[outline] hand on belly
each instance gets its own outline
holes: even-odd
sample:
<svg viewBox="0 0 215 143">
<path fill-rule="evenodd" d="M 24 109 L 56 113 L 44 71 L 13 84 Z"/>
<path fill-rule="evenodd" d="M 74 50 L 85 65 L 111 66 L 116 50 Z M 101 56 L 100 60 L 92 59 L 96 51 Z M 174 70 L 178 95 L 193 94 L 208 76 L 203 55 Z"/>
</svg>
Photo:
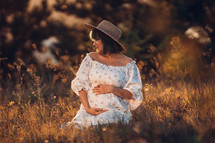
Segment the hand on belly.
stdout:
<svg viewBox="0 0 215 143">
<path fill-rule="evenodd" d="M 113 86 L 111 85 L 105 84 L 101 84 L 93 88 L 93 93 L 96 95 L 104 94 L 108 93 L 112 93 L 113 89 Z"/>
</svg>

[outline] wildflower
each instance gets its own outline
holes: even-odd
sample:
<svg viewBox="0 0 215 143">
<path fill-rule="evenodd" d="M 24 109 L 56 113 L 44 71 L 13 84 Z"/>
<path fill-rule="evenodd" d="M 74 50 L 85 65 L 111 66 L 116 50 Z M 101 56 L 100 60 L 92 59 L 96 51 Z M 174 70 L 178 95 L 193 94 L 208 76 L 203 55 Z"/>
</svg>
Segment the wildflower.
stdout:
<svg viewBox="0 0 215 143">
<path fill-rule="evenodd" d="M 103 127 L 102 130 L 104 132 L 108 129 L 105 127 Z"/>
<path fill-rule="evenodd" d="M 13 106 L 15 103 L 16 102 L 13 101 L 9 102 L 9 106 Z"/>
<path fill-rule="evenodd" d="M 145 84 L 144 91 L 149 91 L 150 85 L 149 84 Z"/>
<path fill-rule="evenodd" d="M 150 89 L 147 87 L 146 86 L 145 91 L 148 91 Z"/>
</svg>

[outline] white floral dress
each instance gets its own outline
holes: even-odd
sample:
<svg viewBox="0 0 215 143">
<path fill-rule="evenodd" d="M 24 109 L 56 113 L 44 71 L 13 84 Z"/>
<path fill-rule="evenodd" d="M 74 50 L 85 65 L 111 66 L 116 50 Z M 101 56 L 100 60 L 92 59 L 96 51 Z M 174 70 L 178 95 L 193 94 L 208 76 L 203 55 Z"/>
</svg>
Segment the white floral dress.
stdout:
<svg viewBox="0 0 215 143">
<path fill-rule="evenodd" d="M 120 121 L 127 123 L 131 120 L 131 115 L 130 110 L 134 110 L 141 104 L 142 100 L 142 94 L 141 90 L 142 88 L 142 84 L 140 74 L 138 68 L 135 63 L 135 61 L 133 61 L 124 66 L 112 66 L 101 63 L 95 60 L 88 54 L 83 60 L 77 73 L 76 78 L 72 81 L 71 86 L 72 90 L 78 95 L 82 89 L 86 91 L 90 107 L 99 108 L 107 111 L 95 116 L 87 113 L 83 105 L 81 103 L 80 109 L 77 114 L 69 124 L 73 124 L 78 125 L 81 127 L 87 127 L 93 125 L 113 123 L 116 123 Z M 93 93 L 92 89 L 99 84 L 107 84 L 111 85 L 125 89 L 129 91 L 133 94 L 133 99 L 127 100 L 120 97 L 112 93 L 96 95 Z"/>
</svg>

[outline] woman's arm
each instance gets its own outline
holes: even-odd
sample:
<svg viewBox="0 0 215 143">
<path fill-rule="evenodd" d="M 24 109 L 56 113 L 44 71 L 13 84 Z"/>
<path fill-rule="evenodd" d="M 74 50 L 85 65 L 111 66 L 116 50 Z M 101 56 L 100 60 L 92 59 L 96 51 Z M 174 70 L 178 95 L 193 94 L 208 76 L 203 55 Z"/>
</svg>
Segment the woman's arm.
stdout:
<svg viewBox="0 0 215 143">
<path fill-rule="evenodd" d="M 110 85 L 104 84 L 102 84 L 96 87 L 94 87 L 93 91 L 96 95 L 108 93 L 112 93 L 124 99 L 133 99 L 133 94 L 129 91 L 128 90 L 117 87 Z"/>
<path fill-rule="evenodd" d="M 82 89 L 83 90 L 79 91 L 79 94 L 81 102 L 83 105 L 86 111 L 89 107 L 90 109 L 90 107 L 87 96 L 87 92 L 86 91 Z"/>
<path fill-rule="evenodd" d="M 79 94 L 81 102 L 83 105 L 87 113 L 94 115 L 98 115 L 108 110 L 103 110 L 100 108 L 91 108 L 89 104 L 87 96 L 87 92 L 85 90 L 81 90 L 80 92 L 79 90 Z"/>
<path fill-rule="evenodd" d="M 133 94 L 129 91 L 125 89 L 120 88 L 113 86 L 112 93 L 124 99 L 133 99 Z"/>
</svg>

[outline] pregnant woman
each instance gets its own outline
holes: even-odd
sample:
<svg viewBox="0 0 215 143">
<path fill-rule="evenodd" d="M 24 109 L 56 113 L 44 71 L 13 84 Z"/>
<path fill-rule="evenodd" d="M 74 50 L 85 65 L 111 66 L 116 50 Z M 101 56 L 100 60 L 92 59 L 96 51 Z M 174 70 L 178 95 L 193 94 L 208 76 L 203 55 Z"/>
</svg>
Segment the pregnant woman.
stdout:
<svg viewBox="0 0 215 143">
<path fill-rule="evenodd" d="M 90 37 L 93 42 L 93 46 L 96 48 L 96 52 L 87 53 L 80 66 L 77 73 L 76 78 L 72 82 L 71 89 L 81 98 L 81 104 L 80 109 L 75 116 L 72 121 L 67 123 L 67 126 L 74 126 L 80 128 L 98 125 L 99 124 L 105 124 L 123 122 L 128 124 L 132 117 L 130 110 L 134 110 L 141 104 L 142 100 L 142 84 L 140 74 L 138 68 L 135 63 L 132 59 L 121 53 L 126 50 L 124 46 L 118 41 L 121 35 L 120 29 L 108 21 L 104 20 L 96 27 L 87 23 L 86 26 L 91 29 Z"/>
</svg>

